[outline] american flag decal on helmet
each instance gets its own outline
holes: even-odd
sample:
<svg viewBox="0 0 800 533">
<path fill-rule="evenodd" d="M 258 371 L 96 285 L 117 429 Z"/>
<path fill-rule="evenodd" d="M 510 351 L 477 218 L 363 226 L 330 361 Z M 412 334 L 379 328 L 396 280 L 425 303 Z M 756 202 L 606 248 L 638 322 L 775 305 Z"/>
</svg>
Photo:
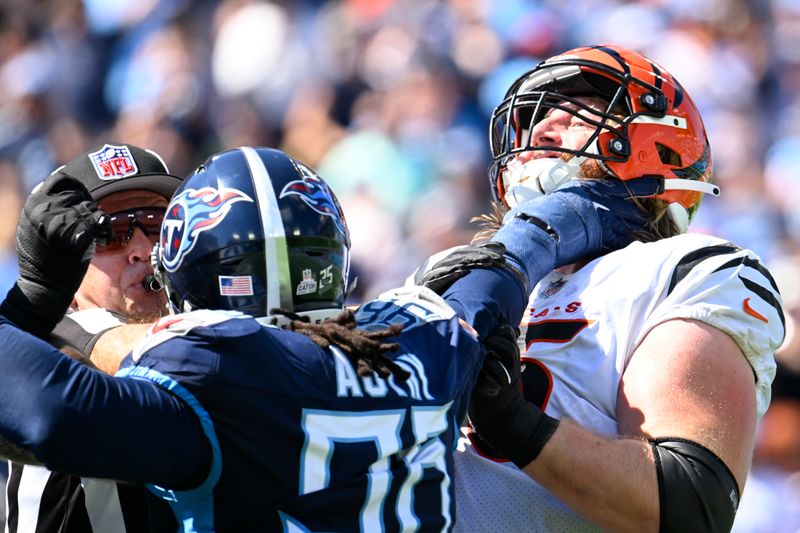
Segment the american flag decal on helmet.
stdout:
<svg viewBox="0 0 800 533">
<path fill-rule="evenodd" d="M 252 277 L 250 276 L 218 276 L 220 295 L 225 296 L 250 296 L 254 295 Z"/>
</svg>

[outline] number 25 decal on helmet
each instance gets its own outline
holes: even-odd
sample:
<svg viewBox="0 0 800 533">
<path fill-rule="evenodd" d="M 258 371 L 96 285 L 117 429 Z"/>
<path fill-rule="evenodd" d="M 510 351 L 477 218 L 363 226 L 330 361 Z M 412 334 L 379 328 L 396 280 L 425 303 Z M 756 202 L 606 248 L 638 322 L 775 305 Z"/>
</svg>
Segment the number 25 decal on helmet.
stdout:
<svg viewBox="0 0 800 533">
<path fill-rule="evenodd" d="M 645 176 L 664 177 L 664 191 L 655 196 L 669 203 L 669 214 L 681 231 L 685 231 L 704 193 L 719 195 L 719 188 L 711 184 L 712 162 L 709 144 L 700 113 L 687 93 L 669 72 L 637 52 L 614 46 L 595 46 L 574 49 L 544 61 L 517 79 L 493 114 L 490 127 L 490 138 L 493 160 L 490 170 L 490 182 L 495 200 L 503 201 L 512 183 L 507 179 L 509 168 L 516 169 L 524 153 L 527 157 L 573 159 L 573 165 L 588 160 L 596 160 L 605 172 L 622 180 L 630 180 Z M 531 134 L 537 124 L 555 112 L 568 113 L 591 131 L 583 145 L 567 147 L 550 144 L 537 144 Z M 552 176 L 548 176 L 546 183 L 552 182 Z"/>
</svg>

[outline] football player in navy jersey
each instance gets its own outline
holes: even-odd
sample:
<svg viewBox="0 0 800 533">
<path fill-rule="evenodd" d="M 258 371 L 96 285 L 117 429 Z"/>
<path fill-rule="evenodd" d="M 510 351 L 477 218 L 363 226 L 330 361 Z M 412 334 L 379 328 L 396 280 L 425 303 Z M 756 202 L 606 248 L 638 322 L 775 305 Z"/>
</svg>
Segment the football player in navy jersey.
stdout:
<svg viewBox="0 0 800 533">
<path fill-rule="evenodd" d="M 26 203 L 17 232 L 21 276 L 0 307 L 0 452 L 11 458 L 68 473 L 146 483 L 153 495 L 169 502 L 184 531 L 450 531 L 454 518 L 452 454 L 469 395 L 485 358 L 516 347 L 514 324 L 519 323 L 530 288 L 551 269 L 608 247 L 616 249 L 627 244 L 646 218 L 628 197 L 655 193 L 659 180 L 643 180 L 631 189 L 600 182 L 571 185 L 512 211 L 492 244 L 465 248 L 432 268 L 423 281 L 426 286 L 390 291 L 352 311 L 342 311 L 349 288 L 349 236 L 342 210 L 326 183 L 309 168 L 278 150 L 245 147 L 213 155 L 185 180 L 169 203 L 153 261 L 175 313 L 149 326 L 123 326 L 146 331 L 113 378 L 74 362 L 31 334 L 44 335 L 65 312 L 58 303 L 79 284 L 95 239 L 107 236 L 107 221 L 79 182 L 64 176 L 51 177 Z M 492 380 L 480 384 L 491 394 Z M 546 424 L 537 431 L 552 432 Z"/>
</svg>

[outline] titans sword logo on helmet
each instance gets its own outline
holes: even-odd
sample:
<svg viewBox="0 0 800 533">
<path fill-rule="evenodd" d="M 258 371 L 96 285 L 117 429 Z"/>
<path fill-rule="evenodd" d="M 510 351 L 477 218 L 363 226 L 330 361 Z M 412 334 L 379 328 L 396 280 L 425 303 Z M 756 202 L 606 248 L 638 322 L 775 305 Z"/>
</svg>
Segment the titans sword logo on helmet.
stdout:
<svg viewBox="0 0 800 533">
<path fill-rule="evenodd" d="M 252 198 L 237 189 L 204 187 L 198 190 L 190 189 L 183 191 L 174 198 L 168 208 L 162 225 L 161 244 L 163 251 L 163 265 L 167 271 L 173 272 L 179 267 L 185 255 L 192 250 L 200 233 L 215 227 L 224 220 L 234 203 L 241 201 L 253 202 Z"/>
<path fill-rule="evenodd" d="M 298 195 L 311 209 L 320 214 L 329 217 L 333 220 L 336 227 L 343 235 L 348 235 L 347 229 L 343 226 L 344 216 L 342 210 L 337 201 L 326 184 L 316 176 L 307 173 L 302 180 L 295 180 L 287 183 L 281 191 L 280 198 L 283 198 L 289 195 Z"/>
</svg>

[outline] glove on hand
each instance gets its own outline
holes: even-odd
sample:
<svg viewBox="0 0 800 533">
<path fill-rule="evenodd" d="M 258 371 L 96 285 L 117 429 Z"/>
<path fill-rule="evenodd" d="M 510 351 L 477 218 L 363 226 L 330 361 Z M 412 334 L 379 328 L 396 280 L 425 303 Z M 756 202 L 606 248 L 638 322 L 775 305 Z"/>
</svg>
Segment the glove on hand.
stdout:
<svg viewBox="0 0 800 533">
<path fill-rule="evenodd" d="M 424 286 L 441 295 L 457 280 L 467 275 L 471 270 L 481 268 L 506 267 L 504 255 L 505 248 L 501 242 L 489 242 L 476 245 L 470 245 L 457 248 L 426 271 L 421 268 L 415 276 L 415 284 Z"/>
<path fill-rule="evenodd" d="M 496 396 L 511 384 L 513 378 L 512 373 L 520 370 L 520 351 L 518 343 L 519 329 L 506 322 L 500 322 L 494 332 L 481 342 L 486 350 L 486 356 L 475 387 L 474 391 L 486 396 Z"/>
<path fill-rule="evenodd" d="M 520 263 L 517 268 L 528 273 L 529 281 L 535 284 L 543 274 L 554 268 L 623 248 L 632 242 L 636 233 L 646 231 L 647 214 L 628 199 L 651 196 L 663 191 L 663 178 L 644 177 L 627 181 L 612 178 L 587 180 L 571 180 L 551 193 L 525 202 L 514 208 L 506 215 L 502 226 L 492 240 L 503 242 L 510 256 Z M 554 243 L 542 241 L 542 229 L 555 241 L 555 258 L 552 251 L 548 249 L 548 257 L 543 255 L 542 247 L 552 248 Z M 536 265 L 536 277 L 530 270 L 531 265 Z M 539 264 L 545 261 L 554 259 L 554 264 Z"/>
<path fill-rule="evenodd" d="M 95 239 L 105 242 L 112 236 L 109 218 L 98 209 L 85 186 L 75 178 L 62 173 L 56 173 L 50 177 L 27 198 L 17 228 L 16 243 L 20 275 L 0 307 L 0 312 L 22 329 L 41 337 L 47 335 L 64 315 L 87 270 L 94 248 Z"/>
<path fill-rule="evenodd" d="M 521 469 L 535 459 L 558 427 L 559 421 L 545 414 L 537 407 L 525 399 L 521 386 L 521 365 L 519 349 L 517 342 L 518 331 L 507 324 L 501 324 L 484 342 L 487 352 L 486 358 L 471 396 L 468 411 L 469 419 L 474 429 L 486 443 Z"/>
</svg>

